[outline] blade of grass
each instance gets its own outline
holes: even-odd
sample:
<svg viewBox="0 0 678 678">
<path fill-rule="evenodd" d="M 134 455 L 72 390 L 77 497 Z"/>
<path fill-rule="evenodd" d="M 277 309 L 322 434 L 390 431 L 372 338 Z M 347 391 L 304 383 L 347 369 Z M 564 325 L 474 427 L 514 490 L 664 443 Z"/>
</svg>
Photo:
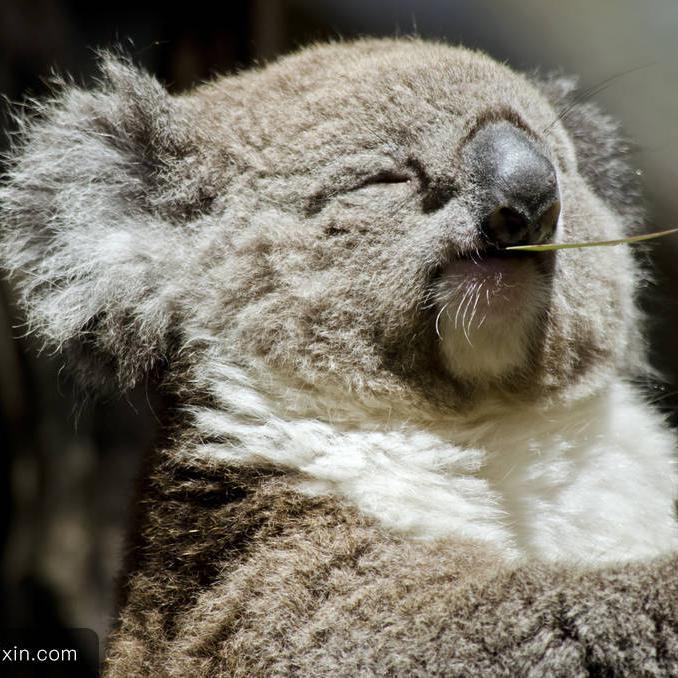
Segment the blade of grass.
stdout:
<svg viewBox="0 0 678 678">
<path fill-rule="evenodd" d="M 595 241 L 572 243 L 553 243 L 537 245 L 524 245 L 512 246 L 504 248 L 505 251 L 524 251 L 535 252 L 565 249 L 575 249 L 591 247 L 614 246 L 624 244 L 629 244 L 661 237 L 676 233 L 678 233 L 678 228 L 671 229 L 620 239 L 601 241 Z"/>
</svg>

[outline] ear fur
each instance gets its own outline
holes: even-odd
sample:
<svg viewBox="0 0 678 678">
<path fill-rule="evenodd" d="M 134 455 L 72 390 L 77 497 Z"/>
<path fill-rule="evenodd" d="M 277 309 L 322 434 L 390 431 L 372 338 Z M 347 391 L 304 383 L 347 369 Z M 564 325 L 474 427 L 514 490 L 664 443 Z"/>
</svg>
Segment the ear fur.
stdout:
<svg viewBox="0 0 678 678">
<path fill-rule="evenodd" d="M 0 262 L 14 279 L 30 330 L 43 338 L 46 345 L 67 353 L 86 387 L 110 387 L 112 378 L 120 389 L 131 388 L 147 371 L 159 364 L 171 349 L 175 293 L 173 278 L 180 263 L 181 242 L 188 236 L 184 225 L 210 204 L 198 171 L 190 172 L 196 164 L 196 149 L 181 105 L 156 80 L 121 60 L 105 55 L 101 63 L 102 78 L 97 89 L 86 91 L 61 81 L 52 100 L 33 104 L 31 112 L 18 115 L 19 133 L 8 158 L 8 169 L 0 186 Z M 177 181 L 177 175 L 192 176 L 190 181 Z"/>
</svg>

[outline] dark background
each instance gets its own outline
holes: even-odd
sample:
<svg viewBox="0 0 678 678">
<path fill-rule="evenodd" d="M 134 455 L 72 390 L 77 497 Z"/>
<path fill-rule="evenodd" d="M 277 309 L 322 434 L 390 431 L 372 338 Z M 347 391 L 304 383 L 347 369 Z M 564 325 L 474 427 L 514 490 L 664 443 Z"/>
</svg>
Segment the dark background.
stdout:
<svg viewBox="0 0 678 678">
<path fill-rule="evenodd" d="M 671 0 L 611 0 L 560 2 L 553 0 L 458 1 L 266 0 L 211 3 L 196 1 L 179 5 L 132 2 L 101 3 L 60 0 L 0 0 L 0 92 L 13 102 L 45 93 L 50 72 L 69 73 L 79 82 L 90 83 L 96 71 L 96 48 L 119 46 L 176 93 L 212 76 L 270 59 L 315 40 L 362 35 L 418 34 L 479 48 L 519 69 L 579 73 L 583 89 L 622 73 L 593 98 L 618 117 L 638 144 L 634 157 L 646 191 L 649 230 L 677 226 L 678 194 L 676 165 L 678 104 L 678 4 Z M 157 401 L 142 389 L 121 400 L 80 405 L 58 356 L 40 355 L 34 341 L 22 335 L 21 315 L 14 309 L 11 288 L 3 282 L 0 288 L 0 496 L 4 510 L 0 518 L 2 556 L 0 626 L 90 627 L 104 638 L 112 615 L 113 582 L 120 560 L 125 525 L 139 463 L 154 439 Z M 678 348 L 674 339 L 678 314 L 676 305 L 678 237 L 652 246 L 656 282 L 646 290 L 643 302 L 651 318 L 650 337 L 653 363 L 663 371 L 664 381 L 653 388 L 652 396 L 674 420 L 678 406 L 675 385 L 678 380 Z M 11 131 L 11 121 L 4 108 L 1 127 Z M 7 135 L 1 135 L 0 147 L 8 145 Z"/>
</svg>

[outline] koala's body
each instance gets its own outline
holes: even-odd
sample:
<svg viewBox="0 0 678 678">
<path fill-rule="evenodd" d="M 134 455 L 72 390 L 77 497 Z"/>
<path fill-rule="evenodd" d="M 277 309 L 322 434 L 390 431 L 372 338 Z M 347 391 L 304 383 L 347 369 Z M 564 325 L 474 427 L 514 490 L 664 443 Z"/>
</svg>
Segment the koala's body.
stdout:
<svg viewBox="0 0 678 678">
<path fill-rule="evenodd" d="M 676 667 L 676 484 L 674 435 L 630 383 L 646 370 L 634 294 L 641 273 L 626 247 L 511 256 L 500 249 L 513 243 L 620 238 L 637 224 L 638 211 L 616 126 L 589 104 L 571 106 L 571 87 L 564 81 L 533 82 L 480 54 L 414 39 L 317 46 L 255 72 L 217 80 L 180 97 L 171 97 L 154 79 L 119 61 L 106 61 L 102 86 L 93 92 L 67 87 L 28 121 L 2 190 L 2 260 L 15 279 L 31 328 L 61 350 L 87 386 L 128 388 L 152 373 L 175 402 L 142 498 L 144 510 L 124 583 L 124 605 L 109 648 L 109 675 L 228 675 L 400 673 L 545 672 L 668 670 Z"/>
</svg>

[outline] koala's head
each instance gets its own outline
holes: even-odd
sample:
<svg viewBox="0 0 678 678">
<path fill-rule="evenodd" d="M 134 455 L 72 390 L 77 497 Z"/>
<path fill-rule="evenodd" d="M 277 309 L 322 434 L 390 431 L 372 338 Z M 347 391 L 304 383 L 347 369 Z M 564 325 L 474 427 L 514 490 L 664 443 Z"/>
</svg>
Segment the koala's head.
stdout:
<svg viewBox="0 0 678 678">
<path fill-rule="evenodd" d="M 615 125 L 589 105 L 571 107 L 561 121 L 558 114 L 571 100 L 567 81 L 534 82 L 483 55 L 446 45 L 409 41 L 368 41 L 311 48 L 261 70 L 220 79 L 182 96 L 170 96 L 154 79 L 117 60 L 105 61 L 101 86 L 90 92 L 67 86 L 28 119 L 2 190 L 2 259 L 16 277 L 31 327 L 65 351 L 86 382 L 130 386 L 150 371 L 164 370 L 168 383 L 187 388 L 192 366 L 216 359 L 244 366 L 256 363 L 309 389 L 338 389 L 361 396 L 416 394 L 419 399 L 452 405 L 487 391 L 527 396 L 592 391 L 621 370 L 634 370 L 641 364 L 634 303 L 635 266 L 626 248 L 573 250 L 555 253 L 508 255 L 499 249 L 512 244 L 622 237 L 637 216 Z"/>
</svg>

